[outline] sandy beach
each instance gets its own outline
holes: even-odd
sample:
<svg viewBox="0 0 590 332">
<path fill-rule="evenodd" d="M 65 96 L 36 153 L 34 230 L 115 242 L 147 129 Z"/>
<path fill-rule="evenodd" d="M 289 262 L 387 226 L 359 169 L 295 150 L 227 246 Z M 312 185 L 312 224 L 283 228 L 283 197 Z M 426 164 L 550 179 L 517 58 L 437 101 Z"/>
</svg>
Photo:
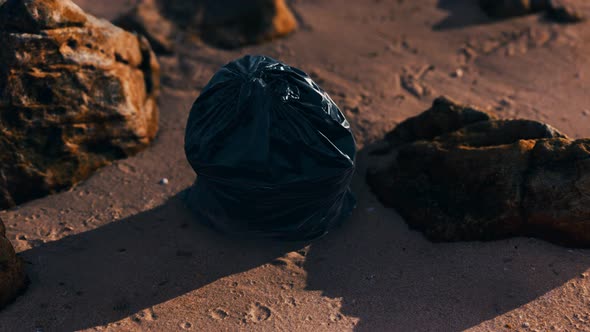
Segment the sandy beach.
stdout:
<svg viewBox="0 0 590 332">
<path fill-rule="evenodd" d="M 590 331 L 590 251 L 557 246 L 538 239 L 516 238 L 490 242 L 432 243 L 408 226 L 394 210 L 383 207 L 364 182 L 370 147 L 400 122 L 427 109 L 436 97 L 442 94 L 464 103 L 477 105 L 502 118 L 528 118 L 548 123 L 574 138 L 590 137 L 590 22 L 567 24 L 554 23 L 541 14 L 494 21 L 481 12 L 476 0 L 290 0 L 300 26 L 294 34 L 272 42 L 225 51 L 199 42 L 183 42 L 174 55 L 158 57 L 161 66 L 160 129 L 154 144 L 136 156 L 112 163 L 70 190 L 0 212 L 7 229 L 7 236 L 24 260 L 31 283 L 27 291 L 0 313 L 0 331 L 471 331 Z M 266 54 L 308 72 L 333 98 L 350 122 L 360 150 L 353 188 L 359 203 L 350 221 L 312 243 L 230 238 L 200 225 L 181 199 L 196 178 L 184 155 L 184 130 L 191 105 L 214 73 L 224 64 L 245 54 Z M 132 2 L 79 0 L 74 2 L 92 15 L 112 20 L 132 6 Z"/>
</svg>

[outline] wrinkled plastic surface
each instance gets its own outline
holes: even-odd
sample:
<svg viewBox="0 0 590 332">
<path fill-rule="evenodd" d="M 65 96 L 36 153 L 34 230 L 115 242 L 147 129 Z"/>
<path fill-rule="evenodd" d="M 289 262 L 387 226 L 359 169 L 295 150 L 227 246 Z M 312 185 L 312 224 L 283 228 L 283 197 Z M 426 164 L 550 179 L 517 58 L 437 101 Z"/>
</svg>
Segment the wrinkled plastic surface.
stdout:
<svg viewBox="0 0 590 332">
<path fill-rule="evenodd" d="M 348 123 L 332 99 L 304 72 L 265 56 L 247 56 L 228 64 L 215 74 L 193 105 L 186 128 L 185 149 L 187 159 L 198 175 L 197 180 L 187 195 L 188 204 L 200 220 L 223 232 L 298 240 L 319 237 L 349 217 L 356 203 L 350 189 L 350 183 L 354 172 L 355 142 Z"/>
</svg>

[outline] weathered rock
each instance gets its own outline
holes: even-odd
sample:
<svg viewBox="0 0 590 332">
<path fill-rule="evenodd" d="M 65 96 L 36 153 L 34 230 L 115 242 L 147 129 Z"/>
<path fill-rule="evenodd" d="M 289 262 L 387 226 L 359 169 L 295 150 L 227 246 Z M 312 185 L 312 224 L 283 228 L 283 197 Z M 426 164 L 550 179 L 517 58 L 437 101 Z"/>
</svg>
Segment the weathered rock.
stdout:
<svg viewBox="0 0 590 332">
<path fill-rule="evenodd" d="M 155 47 L 156 52 L 168 53 L 172 52 L 175 39 L 178 35 L 188 34 L 198 36 L 204 41 L 219 47 L 230 48 L 261 42 L 290 34 L 297 26 L 297 21 L 283 0 L 253 0 L 249 1 L 233 0 L 197 0 L 193 1 L 175 0 L 141 0 L 134 9 L 114 21 L 118 26 L 144 34 Z"/>
<path fill-rule="evenodd" d="M 174 48 L 174 40 L 177 32 L 174 24 L 166 18 L 161 15 L 161 11 L 153 0 L 146 0 L 140 2 L 129 12 L 120 17 L 113 23 L 127 30 L 136 32 L 146 37 L 157 54 L 169 54 L 173 52 Z"/>
<path fill-rule="evenodd" d="M 16 255 L 14 250 L 9 240 L 5 236 L 5 227 L 0 218 L 0 309 L 2 308 L 12 301 L 19 293 L 23 291 L 27 284 L 27 279 L 24 270 L 22 262 Z"/>
<path fill-rule="evenodd" d="M 115 159 L 126 157 L 146 147 L 156 135 L 158 123 L 157 97 L 159 92 L 159 67 L 147 41 L 101 20 L 88 15 L 68 0 L 9 0 L 0 5 L 0 112 L 0 208 L 5 208 L 67 188 L 90 175 L 93 171 Z"/>
<path fill-rule="evenodd" d="M 495 119 L 494 116 L 471 107 L 458 105 L 452 101 L 444 97 L 439 97 L 434 102 L 430 111 L 426 112 L 402 122 L 392 131 L 386 135 L 386 140 L 393 146 L 424 139 L 432 139 L 444 133 L 451 132 L 473 123 Z"/>
<path fill-rule="evenodd" d="M 369 185 L 385 205 L 396 209 L 412 227 L 421 231 L 430 239 L 436 241 L 487 240 L 516 236 L 534 236 L 572 246 L 590 246 L 590 140 L 573 141 L 546 124 L 527 120 L 497 120 L 490 115 L 473 108 L 454 104 L 446 99 L 438 99 L 430 110 L 399 125 L 389 137 L 404 137 L 406 143 L 397 144 L 397 149 L 389 150 L 392 158 L 383 165 L 370 169 L 367 175 Z M 442 125 L 433 130 L 433 121 L 439 121 Z M 407 132 L 408 127 L 412 135 L 400 135 Z M 476 117 L 484 120 L 473 122 Z"/>
</svg>

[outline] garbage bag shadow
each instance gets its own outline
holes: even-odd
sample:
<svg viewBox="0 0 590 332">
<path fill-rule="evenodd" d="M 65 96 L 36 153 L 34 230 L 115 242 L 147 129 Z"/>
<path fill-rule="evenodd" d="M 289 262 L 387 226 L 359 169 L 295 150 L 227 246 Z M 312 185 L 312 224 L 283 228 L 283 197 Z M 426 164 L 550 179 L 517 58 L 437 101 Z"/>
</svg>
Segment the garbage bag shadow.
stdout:
<svg viewBox="0 0 590 332">
<path fill-rule="evenodd" d="M 450 12 L 447 17 L 433 25 L 432 29 L 435 31 L 441 31 L 454 29 L 458 29 L 471 26 L 482 25 L 493 23 L 495 21 L 488 17 L 480 7 L 479 0 L 439 0 L 437 8 Z"/>
<path fill-rule="evenodd" d="M 106 324 L 120 320 L 142 310 L 200 288 L 221 278 L 249 270 L 269 262 L 298 247 L 296 243 L 257 239 L 253 240 L 230 238 L 199 224 L 185 206 L 180 193 L 159 207 L 97 229 L 49 243 L 22 253 L 23 258 L 29 263 L 28 272 L 32 280 L 31 286 L 27 293 L 0 315 L 0 326 L 23 326 L 23 322 L 51 330 L 78 330 Z"/>
</svg>

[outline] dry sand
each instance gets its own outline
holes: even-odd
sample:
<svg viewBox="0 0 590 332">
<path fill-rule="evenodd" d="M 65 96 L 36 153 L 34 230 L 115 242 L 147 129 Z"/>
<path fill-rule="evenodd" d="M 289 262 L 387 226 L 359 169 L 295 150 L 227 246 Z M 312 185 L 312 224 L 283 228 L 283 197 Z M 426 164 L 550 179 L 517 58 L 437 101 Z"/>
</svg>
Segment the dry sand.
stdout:
<svg viewBox="0 0 590 332">
<path fill-rule="evenodd" d="M 114 163 L 74 189 L 0 213 L 7 226 L 9 238 L 26 261 L 32 282 L 28 292 L 0 314 L 0 331 L 58 331 L 81 330 L 114 331 L 234 331 L 238 330 L 291 331 L 534 331 L 590 331 L 590 265 L 590 251 L 565 249 L 539 240 L 520 238 L 484 243 L 432 244 L 408 227 L 394 211 L 381 206 L 367 188 L 363 174 L 367 159 L 366 147 L 400 121 L 427 108 L 436 95 L 445 94 L 460 101 L 484 106 L 503 117 L 524 117 L 548 122 L 573 137 L 590 137 L 590 23 L 558 26 L 537 15 L 494 23 L 478 10 L 476 0 L 300 0 L 292 1 L 303 27 L 290 38 L 234 51 L 221 51 L 203 45 L 183 47 L 176 57 L 161 58 L 164 90 L 161 100 L 161 130 L 153 147 L 132 158 Z M 226 62 L 247 53 L 270 55 L 310 72 L 344 110 L 354 129 L 362 150 L 354 186 L 360 204 L 348 224 L 313 243 L 288 243 L 227 238 L 196 223 L 179 198 L 196 177 L 183 156 L 184 127 L 191 104 L 213 73 Z M 80 6 L 94 14 L 112 19 L 129 4 L 122 1 L 79 0 Z M 169 178 L 169 185 L 158 184 L 161 178 Z"/>
</svg>

